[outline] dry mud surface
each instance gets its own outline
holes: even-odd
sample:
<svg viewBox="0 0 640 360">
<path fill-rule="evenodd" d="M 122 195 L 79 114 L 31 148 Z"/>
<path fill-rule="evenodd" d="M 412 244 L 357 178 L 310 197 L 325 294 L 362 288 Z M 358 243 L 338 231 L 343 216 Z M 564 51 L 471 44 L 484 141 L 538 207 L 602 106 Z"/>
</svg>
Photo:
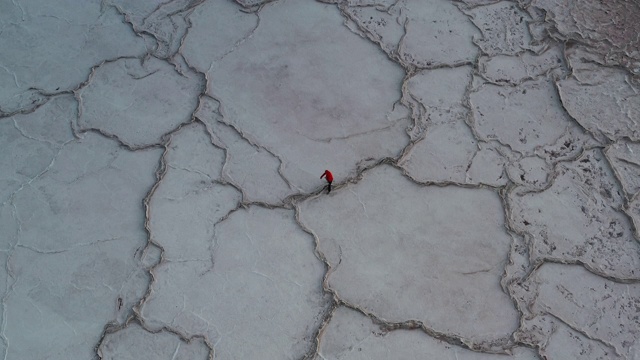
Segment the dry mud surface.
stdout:
<svg viewBox="0 0 640 360">
<path fill-rule="evenodd" d="M 17 0 L 0 2 L 0 262 L 0 359 L 47 359 L 640 359 L 640 6 L 636 1 L 560 0 L 321 0 L 212 0 L 43 2 Z M 327 168 L 336 176 L 330 194 L 320 176 Z"/>
</svg>

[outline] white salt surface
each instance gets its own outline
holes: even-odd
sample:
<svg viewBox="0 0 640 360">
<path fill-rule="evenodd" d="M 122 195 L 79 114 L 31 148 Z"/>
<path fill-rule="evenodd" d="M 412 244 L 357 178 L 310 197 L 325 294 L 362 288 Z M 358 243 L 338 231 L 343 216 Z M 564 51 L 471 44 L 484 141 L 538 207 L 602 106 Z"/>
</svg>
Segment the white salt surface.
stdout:
<svg viewBox="0 0 640 360">
<path fill-rule="evenodd" d="M 383 0 L 89 1 L 47 1 L 7 1 L 0 3 L 0 294 L 0 357 L 7 360 L 56 359 L 640 359 L 640 180 L 638 4 L 627 1 L 536 0 L 525 2 L 482 0 Z M 320 176 L 327 168 L 335 177 L 330 194 Z"/>
</svg>

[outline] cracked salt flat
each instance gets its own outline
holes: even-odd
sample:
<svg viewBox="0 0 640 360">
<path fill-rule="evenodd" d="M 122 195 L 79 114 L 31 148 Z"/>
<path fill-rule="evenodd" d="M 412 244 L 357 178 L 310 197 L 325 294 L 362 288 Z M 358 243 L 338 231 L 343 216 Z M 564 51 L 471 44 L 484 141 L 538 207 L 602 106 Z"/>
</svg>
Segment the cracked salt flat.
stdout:
<svg viewBox="0 0 640 360">
<path fill-rule="evenodd" d="M 500 288 L 500 278 L 509 249 L 511 239 L 504 229 L 500 198 L 497 193 L 487 189 L 471 189 L 452 186 L 442 187 L 422 187 L 403 177 L 399 170 L 386 166 L 379 166 L 363 174 L 362 180 L 355 185 L 348 185 L 342 194 L 309 200 L 300 205 L 301 221 L 320 241 L 319 247 L 333 269 L 328 278 L 328 285 L 343 300 L 377 317 L 393 322 L 413 319 L 422 321 L 438 332 L 459 334 L 468 344 L 487 339 L 485 343 L 476 346 L 491 349 L 491 341 L 508 343 L 508 337 L 517 326 L 517 314 L 508 297 Z M 335 222 L 333 208 L 344 212 L 343 221 Z M 333 222 L 331 228 L 321 226 Z"/>
<path fill-rule="evenodd" d="M 0 168 L 1 351 L 4 359 L 349 359 L 430 358 L 473 359 L 639 359 L 640 275 L 640 151 L 638 118 L 638 6 L 633 2 L 542 0 L 513 2 L 488 0 L 444 1 L 291 0 L 127 2 L 117 0 L 84 2 L 81 6 L 60 0 L 41 3 L 17 0 L 0 4 Z M 332 192 L 326 195 L 320 175 L 328 167 L 336 177 Z"/>
</svg>

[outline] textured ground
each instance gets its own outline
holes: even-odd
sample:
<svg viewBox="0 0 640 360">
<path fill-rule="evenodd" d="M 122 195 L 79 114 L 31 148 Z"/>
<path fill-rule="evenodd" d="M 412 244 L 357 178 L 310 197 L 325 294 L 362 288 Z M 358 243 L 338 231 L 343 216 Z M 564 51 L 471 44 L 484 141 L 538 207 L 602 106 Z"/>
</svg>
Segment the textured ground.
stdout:
<svg viewBox="0 0 640 360">
<path fill-rule="evenodd" d="M 1 295 L 0 350 L 3 359 L 562 359 L 640 359 L 640 16 L 640 5 L 635 1 L 561 0 L 323 0 L 30 1 L 0 1 L 0 291 Z M 335 174 L 334 190 L 328 195 L 319 176 L 328 168 Z"/>
</svg>

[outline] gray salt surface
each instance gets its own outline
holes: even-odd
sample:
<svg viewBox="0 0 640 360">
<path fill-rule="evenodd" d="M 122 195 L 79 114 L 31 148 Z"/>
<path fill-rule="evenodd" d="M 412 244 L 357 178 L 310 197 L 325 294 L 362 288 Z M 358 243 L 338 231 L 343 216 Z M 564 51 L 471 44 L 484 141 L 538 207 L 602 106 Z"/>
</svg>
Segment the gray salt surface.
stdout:
<svg viewBox="0 0 640 360">
<path fill-rule="evenodd" d="M 0 358 L 5 359 L 497 359 L 640 359 L 640 80 L 639 5 L 632 1 L 381 0 L 89 1 L 7 1 L 0 3 L 0 273 Z M 334 172 L 333 190 L 328 195 L 321 175 L 326 168 Z"/>
</svg>

